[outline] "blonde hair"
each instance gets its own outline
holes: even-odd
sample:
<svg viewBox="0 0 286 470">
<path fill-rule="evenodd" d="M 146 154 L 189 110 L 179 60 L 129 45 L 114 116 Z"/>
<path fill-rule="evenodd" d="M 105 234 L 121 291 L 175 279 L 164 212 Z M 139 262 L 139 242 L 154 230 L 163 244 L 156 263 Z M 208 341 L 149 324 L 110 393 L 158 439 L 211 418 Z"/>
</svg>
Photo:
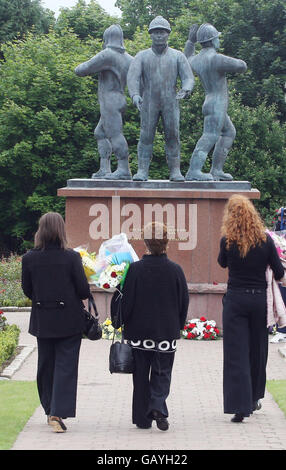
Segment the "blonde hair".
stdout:
<svg viewBox="0 0 286 470">
<path fill-rule="evenodd" d="M 156 255 L 160 255 L 166 252 L 168 241 L 167 227 L 163 223 L 155 222 L 151 222 L 144 227 L 144 242 L 147 248 L 151 254 Z"/>
<path fill-rule="evenodd" d="M 231 196 L 225 206 L 223 216 L 223 220 L 221 229 L 221 233 L 226 239 L 226 246 L 228 250 L 234 242 L 237 246 L 241 257 L 245 257 L 251 248 L 262 243 L 262 242 L 266 241 L 266 228 L 260 216 L 252 203 L 246 196 L 236 194 Z"/>
</svg>

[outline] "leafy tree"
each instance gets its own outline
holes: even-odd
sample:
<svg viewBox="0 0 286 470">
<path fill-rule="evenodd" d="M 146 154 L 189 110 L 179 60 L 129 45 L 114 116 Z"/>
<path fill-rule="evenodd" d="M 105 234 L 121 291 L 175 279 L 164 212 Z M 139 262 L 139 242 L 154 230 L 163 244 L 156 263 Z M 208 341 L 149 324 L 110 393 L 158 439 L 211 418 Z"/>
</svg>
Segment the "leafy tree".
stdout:
<svg viewBox="0 0 286 470">
<path fill-rule="evenodd" d="M 57 196 L 57 189 L 65 185 L 69 178 L 88 178 L 99 166 L 99 157 L 93 131 L 99 119 L 99 108 L 97 96 L 97 76 L 81 78 L 74 74 L 75 66 L 91 57 L 102 49 L 102 39 L 83 39 L 62 27 L 58 33 L 51 31 L 45 35 L 27 34 L 25 39 L 3 45 L 2 50 L 6 56 L 0 67 L 0 248 L 4 246 L 19 252 L 27 247 L 33 238 L 39 216 L 50 209 L 64 213 L 64 199 Z M 230 92 L 229 112 L 238 133 L 224 168 L 238 180 L 248 180 L 261 191 L 261 200 L 256 203 L 266 218 L 271 219 L 275 208 L 285 204 L 286 144 L 286 125 L 278 121 L 278 104 L 269 106 L 269 101 L 260 97 L 253 106 L 246 105 L 244 92 L 251 83 L 246 83 L 244 88 L 238 92 L 239 83 L 235 77 L 229 80 Z M 205 94 L 197 78 L 194 90 L 189 98 L 180 102 L 181 114 L 181 147 L 182 173 L 186 174 L 194 147 L 202 132 L 203 120 L 201 109 Z M 217 5 L 225 4 L 225 9 L 214 8 L 214 2 L 210 0 L 192 0 L 193 10 L 176 19 L 169 40 L 170 47 L 183 48 L 191 22 L 214 22 L 211 17 L 205 17 L 200 4 L 207 5 L 209 14 L 217 12 L 217 18 L 221 23 L 219 29 L 231 27 L 232 21 L 230 17 L 233 6 L 231 0 L 217 0 Z M 140 130 L 139 113 L 128 96 L 123 130 L 129 145 L 132 174 L 137 171 L 137 146 Z M 161 124 L 159 124 L 154 143 L 153 158 L 150 169 L 150 179 L 167 179 L 169 174 L 164 151 L 164 137 Z M 125 39 L 125 48 L 133 56 L 140 50 L 150 47 L 151 41 L 147 29 L 138 27 L 135 31 L 132 39 Z M 268 77 L 268 85 L 274 94 L 272 77 Z M 211 156 L 207 159 L 205 170 L 210 168 Z M 239 48 L 243 47 L 238 40 Z"/>
<path fill-rule="evenodd" d="M 52 11 L 44 8 L 41 5 L 41 0 L 0 0 L 0 41 L 1 43 L 12 40 L 17 37 L 22 38 L 26 32 L 33 30 L 37 33 L 47 33 L 49 29 L 54 23 L 54 15 Z"/>
<path fill-rule="evenodd" d="M 5 59 L 0 69 L 0 214 L 1 228 L 0 245 L 9 244 L 11 250 L 19 250 L 25 241 L 32 239 L 38 217 L 48 210 L 63 210 L 64 201 L 57 197 L 57 188 L 65 186 L 68 178 L 75 177 L 88 177 L 94 169 L 95 142 L 93 136 L 93 130 L 98 120 L 99 112 L 96 96 L 98 83 L 91 78 L 81 79 L 74 74 L 74 67 L 94 54 L 92 48 L 102 46 L 97 43 L 84 45 L 76 36 L 70 33 L 59 37 L 52 32 L 47 35 L 34 37 L 29 33 L 26 40 L 3 46 Z"/>
<path fill-rule="evenodd" d="M 61 8 L 59 16 L 56 23 L 55 30 L 57 32 L 65 31 L 70 28 L 80 39 L 85 39 L 89 37 L 97 38 L 101 39 L 105 29 L 113 23 L 119 23 L 119 19 L 111 16 L 105 12 L 105 11 L 95 0 L 91 0 L 87 5 L 85 0 L 78 0 L 77 4 L 71 8 Z"/>
<path fill-rule="evenodd" d="M 188 34 L 188 28 L 193 23 L 201 24 L 207 22 L 212 23 L 221 33 L 221 52 L 227 55 L 245 60 L 248 66 L 248 73 L 237 76 L 234 81 L 236 89 L 241 95 L 242 103 L 248 106 L 255 107 L 264 102 L 270 105 L 275 104 L 279 118 L 282 122 L 286 121 L 285 83 L 286 77 L 286 9 L 284 0 L 238 0 L 190 0 L 189 6 L 176 21 L 173 34 L 176 40 L 176 46 L 182 48 Z"/>
<path fill-rule="evenodd" d="M 137 27 L 142 28 L 150 23 L 151 20 L 158 15 L 162 16 L 170 22 L 170 24 L 173 24 L 175 20 L 182 12 L 182 8 L 187 8 L 189 4 L 189 0 L 171 0 L 173 1 L 165 0 L 117 0 L 115 4 L 122 12 L 122 27 L 126 36 L 128 37 L 132 37 Z"/>
</svg>

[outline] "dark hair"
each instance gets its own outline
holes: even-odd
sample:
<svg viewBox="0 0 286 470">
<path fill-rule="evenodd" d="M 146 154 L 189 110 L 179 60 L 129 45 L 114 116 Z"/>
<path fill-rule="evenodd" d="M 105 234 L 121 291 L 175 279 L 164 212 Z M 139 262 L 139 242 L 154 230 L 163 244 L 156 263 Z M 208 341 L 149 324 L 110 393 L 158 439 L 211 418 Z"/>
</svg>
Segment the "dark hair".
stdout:
<svg viewBox="0 0 286 470">
<path fill-rule="evenodd" d="M 146 246 L 152 255 L 160 255 L 166 252 L 167 245 L 169 240 L 168 239 L 167 228 L 164 224 L 156 222 L 151 222 L 144 227 L 144 242 Z"/>
<path fill-rule="evenodd" d="M 63 249 L 67 249 L 67 241 L 66 236 L 65 223 L 62 217 L 59 213 L 55 212 L 48 212 L 41 217 L 39 221 L 39 226 L 37 231 L 35 235 L 34 247 L 38 249 L 45 249 L 49 245 L 53 244 Z"/>
</svg>

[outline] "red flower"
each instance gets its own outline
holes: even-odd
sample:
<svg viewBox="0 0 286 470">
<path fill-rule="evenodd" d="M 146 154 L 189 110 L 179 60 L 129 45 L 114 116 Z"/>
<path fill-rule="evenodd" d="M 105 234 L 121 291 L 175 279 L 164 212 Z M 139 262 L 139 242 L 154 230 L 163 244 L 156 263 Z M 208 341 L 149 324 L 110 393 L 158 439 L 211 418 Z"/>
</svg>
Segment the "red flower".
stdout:
<svg viewBox="0 0 286 470">
<path fill-rule="evenodd" d="M 219 329 L 218 328 L 214 328 L 215 333 L 219 334 Z"/>
<path fill-rule="evenodd" d="M 187 326 L 192 329 L 196 327 L 196 324 L 195 323 L 191 323 Z"/>
<path fill-rule="evenodd" d="M 204 338 L 207 339 L 212 335 L 209 333 L 204 333 Z"/>
<path fill-rule="evenodd" d="M 108 283 L 104 283 L 106 284 L 103 284 L 103 288 L 108 289 L 110 288 L 110 285 Z"/>
<path fill-rule="evenodd" d="M 202 322 L 206 321 L 206 319 L 203 315 L 200 319 Z"/>
<path fill-rule="evenodd" d="M 186 324 L 184 327 L 184 330 L 188 329 L 188 326 Z"/>
<path fill-rule="evenodd" d="M 1 309 L 0 311 L 0 315 L 4 313 Z"/>
<path fill-rule="evenodd" d="M 210 330 L 212 328 L 211 325 L 207 325 L 206 328 L 208 330 Z"/>
<path fill-rule="evenodd" d="M 117 276 L 117 274 L 114 270 L 111 274 L 112 279 L 113 278 L 116 278 Z"/>
</svg>

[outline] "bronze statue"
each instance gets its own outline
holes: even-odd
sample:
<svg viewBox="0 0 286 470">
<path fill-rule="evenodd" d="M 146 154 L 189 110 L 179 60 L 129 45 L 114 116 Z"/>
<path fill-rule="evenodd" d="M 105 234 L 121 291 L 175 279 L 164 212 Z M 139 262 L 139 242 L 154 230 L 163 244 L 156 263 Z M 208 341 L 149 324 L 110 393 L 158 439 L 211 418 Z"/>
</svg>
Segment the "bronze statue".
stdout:
<svg viewBox="0 0 286 470">
<path fill-rule="evenodd" d="M 127 80 L 128 91 L 134 103 L 140 112 L 141 122 L 140 137 L 138 145 L 138 171 L 132 180 L 144 181 L 148 180 L 149 168 L 152 156 L 153 143 L 158 122 L 161 115 L 165 136 L 165 145 L 166 157 L 170 173 L 170 180 L 175 181 L 185 180 L 180 171 L 180 148 L 179 125 L 179 99 L 189 96 L 194 86 L 194 77 L 190 66 L 184 54 L 169 47 L 167 41 L 171 30 L 169 22 L 159 15 L 149 25 L 149 31 L 152 41 L 152 47 L 139 52 L 131 63 L 128 73 Z M 176 85 L 179 77 L 182 83 L 182 89 L 177 94 Z"/>
<path fill-rule="evenodd" d="M 185 46 L 185 54 L 188 59 L 192 69 L 199 77 L 205 90 L 205 100 L 202 109 L 204 117 L 204 125 L 203 134 L 197 143 L 191 158 L 189 169 L 185 178 L 187 181 L 196 180 L 233 180 L 231 175 L 223 172 L 223 167 L 229 151 L 235 138 L 236 130 L 227 113 L 228 105 L 228 91 L 226 75 L 229 73 L 242 73 L 246 71 L 247 67 L 246 63 L 242 60 L 233 58 L 217 53 L 219 46 L 219 33 L 214 26 L 207 24 L 203 24 L 198 29 L 198 25 L 193 25 L 190 29 L 189 37 Z M 214 146 L 212 165 L 210 173 L 204 173 L 201 171 L 208 154 Z M 202 46 L 202 50 L 195 56 L 195 42 L 199 42 Z"/>
<path fill-rule="evenodd" d="M 100 168 L 98 172 L 93 174 L 91 178 L 104 179 L 132 179 L 129 167 L 129 156 L 128 145 L 123 133 L 123 121 L 122 117 L 126 106 L 126 99 L 124 93 L 126 82 L 127 74 L 132 58 L 125 50 L 123 43 L 123 33 L 120 25 L 113 25 L 105 30 L 103 37 L 104 43 L 102 51 L 89 60 L 76 67 L 75 73 L 80 76 L 92 75 L 99 73 L 98 97 L 100 105 L 100 112 L 101 116 L 98 124 L 94 132 L 95 137 L 97 140 L 100 159 Z M 117 159 L 118 165 L 117 169 L 112 174 L 110 167 L 110 159 L 113 151 Z"/>
</svg>

